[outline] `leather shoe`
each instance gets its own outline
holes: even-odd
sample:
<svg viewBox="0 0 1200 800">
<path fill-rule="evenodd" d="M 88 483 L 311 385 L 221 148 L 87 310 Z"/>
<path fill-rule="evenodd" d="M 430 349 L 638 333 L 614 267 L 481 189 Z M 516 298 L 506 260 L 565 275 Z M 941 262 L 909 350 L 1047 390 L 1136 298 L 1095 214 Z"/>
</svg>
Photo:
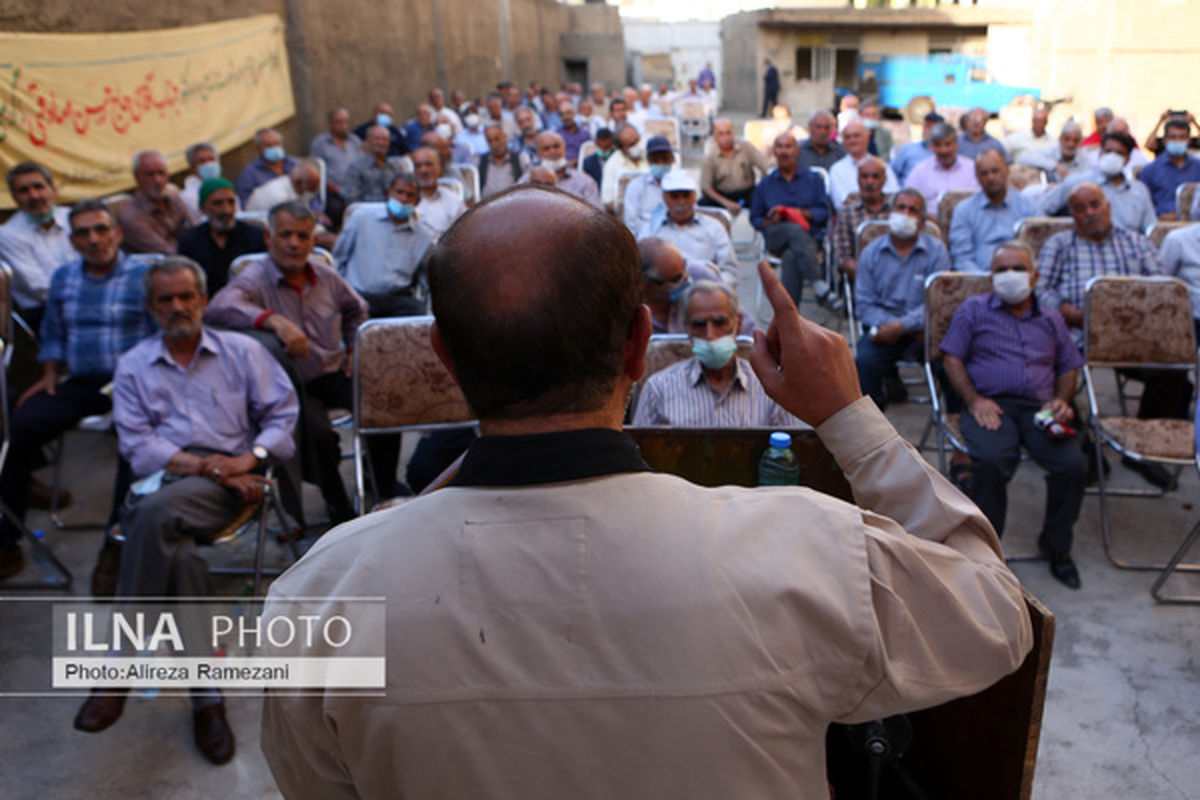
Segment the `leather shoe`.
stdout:
<svg viewBox="0 0 1200 800">
<path fill-rule="evenodd" d="M 111 538 L 106 537 L 91 577 L 91 592 L 94 597 L 101 598 L 114 597 L 119 576 L 121 556 L 121 544 Z"/>
<path fill-rule="evenodd" d="M 127 691 L 107 689 L 102 690 L 96 689 L 84 703 L 75 717 L 74 724 L 75 729 L 86 732 L 93 733 L 102 731 L 109 727 L 121 717 L 127 696 Z"/>
<path fill-rule="evenodd" d="M 27 499 L 30 508 L 42 510 L 49 510 L 52 503 L 52 486 L 36 478 L 30 478 Z M 69 506 L 73 500 L 71 494 L 68 490 L 60 489 L 57 495 L 57 509 L 63 509 Z"/>
<path fill-rule="evenodd" d="M 194 739 L 198 748 L 212 764 L 221 765 L 231 760 L 235 751 L 235 744 L 233 734 L 226 720 L 224 702 L 203 707 L 194 712 Z"/>
<path fill-rule="evenodd" d="M 1165 491 L 1172 491 L 1178 488 L 1177 480 L 1171 473 L 1159 464 L 1138 461 L 1126 456 L 1122 458 L 1122 464 L 1141 475 L 1147 482 Z"/>
<path fill-rule="evenodd" d="M 20 546 L 14 543 L 11 547 L 7 546 L 0 546 L 0 580 L 4 580 L 20 573 L 24 567 L 25 563 L 25 557 L 23 551 Z"/>
<path fill-rule="evenodd" d="M 1069 554 L 1056 554 L 1051 552 L 1043 540 L 1039 538 L 1038 543 L 1039 549 L 1048 561 L 1051 574 L 1060 582 L 1071 589 L 1079 589 L 1081 585 L 1079 574 L 1075 564 Z"/>
</svg>

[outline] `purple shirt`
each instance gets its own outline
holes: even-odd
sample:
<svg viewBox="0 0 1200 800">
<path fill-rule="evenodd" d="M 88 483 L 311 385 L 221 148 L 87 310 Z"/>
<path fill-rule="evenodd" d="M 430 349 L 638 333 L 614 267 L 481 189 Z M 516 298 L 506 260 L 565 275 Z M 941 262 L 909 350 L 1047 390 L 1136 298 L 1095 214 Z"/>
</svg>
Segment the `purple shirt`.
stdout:
<svg viewBox="0 0 1200 800">
<path fill-rule="evenodd" d="M 1063 319 L 1057 310 L 1040 308 L 1036 298 L 1029 312 L 1019 318 L 1012 314 L 995 293 L 969 297 L 957 309 L 940 347 L 941 351 L 962 361 L 976 391 L 983 397 L 1020 396 L 1043 404 L 1053 399 L 1056 378 L 1083 365 L 1083 359 L 1070 337 Z"/>
<path fill-rule="evenodd" d="M 561 136 L 564 142 L 565 152 L 565 156 L 568 160 L 573 162 L 578 159 L 579 151 L 582 144 L 592 139 L 591 134 L 586 127 L 576 124 L 576 129 L 573 133 L 560 126 L 555 132 Z"/>
<path fill-rule="evenodd" d="M 258 444 L 267 449 L 275 461 L 285 461 L 295 452 L 292 433 L 299 414 L 298 400 L 287 374 L 263 346 L 244 334 L 204 328 L 196 354 L 185 368 L 169 356 L 160 334 L 145 339 L 120 358 L 113 383 L 113 406 L 121 453 L 129 460 L 136 476 L 143 477 L 164 468 L 174 454 L 186 448 L 197 447 L 237 455 Z"/>
<path fill-rule="evenodd" d="M 367 304 L 342 276 L 325 264 L 314 261 L 308 263 L 308 281 L 299 293 L 288 284 L 283 274 L 267 255 L 260 260 L 249 263 L 213 297 L 204 318 L 211 324 L 243 329 L 260 327 L 269 313 L 279 313 L 302 330 L 309 340 L 309 353 L 303 360 L 294 360 L 297 373 L 304 382 L 344 368 L 358 328 L 367 318 Z"/>
</svg>

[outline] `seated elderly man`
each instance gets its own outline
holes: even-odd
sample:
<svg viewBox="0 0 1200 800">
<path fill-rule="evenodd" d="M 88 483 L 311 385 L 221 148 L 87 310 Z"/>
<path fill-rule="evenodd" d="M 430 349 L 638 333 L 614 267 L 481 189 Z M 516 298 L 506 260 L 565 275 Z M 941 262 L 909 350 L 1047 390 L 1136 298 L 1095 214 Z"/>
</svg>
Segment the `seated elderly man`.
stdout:
<svg viewBox="0 0 1200 800">
<path fill-rule="evenodd" d="M 535 164 L 537 159 L 537 147 L 536 140 L 539 129 L 535 112 L 531 109 L 522 107 L 513 114 L 513 119 L 518 128 L 518 133 L 509 140 L 509 150 L 516 153 L 525 153 Z"/>
<path fill-rule="evenodd" d="M 491 124 L 486 128 L 485 133 L 488 145 L 488 152 L 479 157 L 478 166 L 482 198 L 486 199 L 516 184 L 529 169 L 530 163 L 528 156 L 523 153 L 513 153 L 507 147 L 507 140 L 500 125 Z"/>
<path fill-rule="evenodd" d="M 898 179 L 902 184 L 906 182 L 909 174 L 916 165 L 933 156 L 929 137 L 934 126 L 944 122 L 944 118 L 935 112 L 928 112 L 923 120 L 922 140 L 907 143 L 894 150 L 890 164 Z"/>
<path fill-rule="evenodd" d="M 309 158 L 298 162 L 296 166 L 287 174 L 266 182 L 254 190 L 245 205 L 246 211 L 257 212 L 267 212 L 278 204 L 295 200 L 310 204 L 320 188 L 320 172 L 317 163 Z"/>
<path fill-rule="evenodd" d="M 1085 182 L 1091 182 L 1101 188 L 1110 206 L 1112 222 L 1121 228 L 1140 233 L 1144 231 L 1157 220 L 1149 191 L 1145 184 L 1124 174 L 1135 142 L 1127 133 L 1109 131 L 1103 138 L 1100 156 L 1092 173 L 1073 175 L 1040 197 L 1039 206 L 1042 215 L 1060 215 L 1069 207 L 1068 198 L 1078 186 Z"/>
<path fill-rule="evenodd" d="M 582 167 L 584 172 L 594 179 L 598 187 L 602 187 L 604 167 L 610 157 L 614 152 L 616 147 L 614 133 L 607 128 L 601 127 L 596 130 L 594 142 L 596 146 L 595 151 L 583 159 Z"/>
<path fill-rule="evenodd" d="M 221 166 L 218 154 L 214 146 L 206 142 L 190 145 L 185 152 L 189 170 L 179 194 L 180 199 L 188 210 L 190 223 L 197 226 L 205 219 L 198 196 L 201 185 L 206 179 L 221 176 Z"/>
<path fill-rule="evenodd" d="M 808 129 L 809 137 L 798 144 L 797 159 L 798 164 L 803 167 L 820 167 L 827 170 L 835 163 L 845 156 L 845 148 L 833 139 L 837 124 L 836 118 L 827 111 L 819 109 L 810 114 Z"/>
<path fill-rule="evenodd" d="M 1070 555 L 1073 526 L 1078 517 L 1086 484 L 1087 460 L 1076 439 L 1053 434 L 1038 418 L 1044 414 L 1063 424 L 1074 418 L 1072 406 L 1077 374 L 1083 360 L 1057 310 L 1041 306 L 1031 291 L 1037 280 L 1029 247 L 1010 239 L 996 247 L 990 264 L 994 292 L 968 298 L 960 305 L 941 344 L 946 375 L 969 412 L 961 416 L 961 429 L 971 457 L 972 475 L 969 494 L 1001 536 L 1005 530 L 1007 487 L 1018 465 L 1021 445 L 1047 473 L 1045 515 L 1038 546 L 1049 558 L 1051 574 L 1070 588 L 1079 589 L 1079 575 Z"/>
<path fill-rule="evenodd" d="M 686 333 L 686 328 L 681 301 L 683 294 L 693 281 L 705 280 L 720 281 L 721 277 L 717 270 L 704 263 L 686 260 L 675 245 L 657 237 L 650 237 L 637 242 L 642 275 L 642 301 L 650 308 L 652 333 Z M 753 331 L 753 322 L 745 317 Z"/>
<path fill-rule="evenodd" d="M 420 188 L 414 175 L 402 174 L 393 179 L 386 202 L 382 208 L 366 207 L 351 217 L 339 237 L 333 251 L 337 269 L 352 287 L 367 301 L 370 317 L 406 316 L 426 314 L 427 310 L 424 276 L 418 267 L 434 241 L 433 234 L 421 223 L 417 209 Z"/>
<path fill-rule="evenodd" d="M 882 125 L 882 115 L 879 103 L 876 99 L 869 99 L 862 102 L 860 110 L 861 119 L 868 132 L 868 152 L 872 155 L 879 157 L 885 164 L 889 161 L 894 147 L 894 139 L 891 132 Z"/>
<path fill-rule="evenodd" d="M 539 186 L 551 188 L 557 188 L 557 177 L 555 173 L 543 165 L 539 164 L 531 168 L 524 179 L 524 183 L 533 186 Z"/>
<path fill-rule="evenodd" d="M 296 159 L 288 155 L 284 149 L 282 135 L 274 129 L 262 128 L 255 133 L 255 146 L 259 156 L 244 167 L 235 181 L 235 190 L 240 203 L 246 203 L 251 193 L 261 184 L 290 172 L 296 165 Z"/>
<path fill-rule="evenodd" d="M 421 146 L 423 136 L 435 130 L 432 106 L 426 103 L 422 103 L 417 106 L 415 116 L 406 123 L 403 129 L 410 152 Z"/>
<path fill-rule="evenodd" d="M 119 205 L 116 218 L 124 233 L 123 248 L 128 253 L 146 253 L 175 254 L 180 235 L 191 225 L 189 213 L 176 192 L 168 188 L 168 176 L 166 160 L 162 154 L 153 150 L 143 150 L 134 155 L 132 169 L 137 188 L 130 200 Z"/>
<path fill-rule="evenodd" d="M 456 191 L 440 185 L 438 180 L 441 176 L 441 164 L 439 155 L 430 147 L 420 147 L 412 153 L 415 174 L 420 188 L 420 197 L 418 205 L 422 221 L 436 238 L 441 236 L 466 209 L 463 199 Z"/>
<path fill-rule="evenodd" d="M 389 134 L 389 146 L 386 156 L 395 157 L 407 155 L 410 150 L 407 143 L 407 138 L 403 130 L 394 124 L 393 108 L 389 102 L 379 102 L 374 108 L 370 119 L 360 124 L 353 132 L 365 143 L 369 129 L 374 126 L 382 126 Z"/>
<path fill-rule="evenodd" d="M 405 170 L 402 158 L 389 156 L 389 142 L 387 128 L 377 125 L 368 128 L 363 146 L 363 155 L 351 163 L 347 169 L 342 190 L 342 194 L 347 203 L 362 202 L 381 202 L 385 200 L 388 187 L 396 175 Z"/>
<path fill-rule="evenodd" d="M 850 194 L 858 191 L 858 166 L 868 157 L 869 133 L 861 121 L 854 120 L 847 123 L 841 134 L 846 155 L 831 166 L 829 170 L 832 200 L 835 208 L 841 208 Z M 885 166 L 885 184 L 882 191 L 890 194 L 899 190 L 900 186 L 896 176 L 890 168 Z"/>
<path fill-rule="evenodd" d="M 1094 130 L 1081 141 L 1084 148 L 1098 147 L 1101 143 L 1103 137 L 1108 130 L 1110 124 L 1114 118 L 1114 113 L 1111 108 L 1105 107 L 1098 107 L 1093 111 Z"/>
<path fill-rule="evenodd" d="M 233 184 L 220 176 L 203 182 L 199 190 L 200 206 L 206 216 L 206 221 L 184 233 L 179 240 L 179 254 L 187 257 L 198 263 L 206 274 L 207 289 L 211 294 L 218 291 L 226 284 L 230 266 L 237 257 L 250 253 L 262 252 L 265 248 L 263 230 L 260 226 L 236 219 L 237 204 Z"/>
<path fill-rule="evenodd" d="M 592 133 L 587 127 L 578 123 L 575 109 L 569 100 L 565 100 L 558 105 L 558 111 L 561 124 L 555 131 L 563 138 L 565 157 L 572 162 L 577 162 L 581 146 L 585 143 L 592 140 Z"/>
<path fill-rule="evenodd" d="M 954 207 L 949 233 L 949 250 L 954 270 L 984 273 L 992 259 L 992 252 L 998 244 L 1011 238 L 1018 222 L 1037 213 L 1035 204 L 1019 192 L 1008 188 L 1009 167 L 1000 152 L 995 150 L 985 150 L 976 157 L 975 173 L 982 190 Z"/>
<path fill-rule="evenodd" d="M 713 136 L 716 146 L 707 152 L 702 163 L 700 181 L 702 192 L 699 204 L 723 207 L 736 217 L 741 209 L 749 206 L 756 181 L 755 169 L 764 175 L 770 170 L 770 163 L 763 153 L 744 139 L 735 139 L 732 120 L 718 117 L 713 124 Z"/>
<path fill-rule="evenodd" d="M 724 282 L 700 280 L 688 287 L 682 299 L 687 332 L 692 340 L 693 357 L 650 375 L 640 393 L 633 419 L 634 426 L 656 426 L 722 428 L 761 427 L 793 427 L 802 423 L 767 396 L 762 385 L 746 360 L 738 357 L 735 336 L 739 328 L 741 315 L 735 289 Z"/>
<path fill-rule="evenodd" d="M 817 259 L 817 242 L 821 240 L 830 214 L 829 202 L 821 178 L 811 170 L 798 164 L 796 139 L 788 132 L 775 137 L 773 150 L 777 168 L 767 174 L 757 186 L 753 196 L 750 219 L 752 226 L 762 232 L 767 251 L 780 257 L 782 262 L 780 277 L 789 294 L 798 305 L 802 296 L 804 279 L 812 280 L 818 301 L 831 307 L 840 307 L 841 301 L 821 276 Z"/>
<path fill-rule="evenodd" d="M 1154 161 L 1144 166 L 1138 178 L 1150 191 L 1158 219 L 1167 220 L 1176 220 L 1176 189 L 1181 183 L 1200 181 L 1200 160 L 1189 155 L 1190 124 L 1187 117 L 1171 116 L 1166 119 L 1163 140 L 1163 150 Z"/>
<path fill-rule="evenodd" d="M 1077 345 L 1081 346 L 1085 287 L 1090 278 L 1108 275 L 1162 275 L 1163 267 L 1158 253 L 1143 234 L 1114 225 L 1110 202 L 1095 183 L 1083 182 L 1075 186 L 1067 200 L 1074 222 L 1074 229 L 1056 234 L 1047 241 L 1039 254 L 1037 290 L 1041 299 L 1060 312 L 1067 324 Z M 1184 373 L 1168 370 L 1128 370 L 1129 375 L 1145 382 L 1138 413 L 1139 418 L 1166 418 L 1189 419 L 1188 408 L 1191 396 L 1191 385 Z M 1123 463 L 1154 484 L 1166 488 L 1175 486 L 1174 477 L 1157 465 L 1124 459 Z"/>
<path fill-rule="evenodd" d="M 58 267 L 51 278 L 40 334 L 41 378 L 20 396 L 10 422 L 10 449 L 0 476 L 0 497 L 17 522 L 23 519 L 29 503 L 30 471 L 39 465 L 41 447 L 75 425 L 85 416 L 107 413 L 111 402 L 102 389 L 111 379 L 118 357 L 155 330 L 146 308 L 142 280 L 145 265 L 120 252 L 121 232 L 108 206 L 96 199 L 77 203 L 68 215 L 71 243 L 78 255 Z M 0 520 L 0 579 L 20 571 L 24 558 L 17 544 L 21 533 L 5 515 Z M 128 481 L 127 469 L 118 471 L 114 511 Z"/>
<path fill-rule="evenodd" d="M 327 190 L 341 194 L 349 166 L 363 154 L 362 140 L 354 133 L 350 131 L 350 120 L 349 111 L 345 108 L 336 108 L 329 111 L 327 118 L 328 130 L 314 138 L 309 149 L 310 156 L 324 160 L 326 167 Z"/>
<path fill-rule="evenodd" d="M 662 179 L 675 165 L 675 155 L 667 138 L 662 136 L 652 136 L 646 143 L 646 157 L 648 164 L 648 171 L 633 178 L 626 187 L 622 209 L 623 222 L 635 236 L 649 223 L 654 215 L 663 208 L 662 187 Z"/>
<path fill-rule="evenodd" d="M 1197 339 L 1200 342 L 1200 225 L 1193 225 L 1180 228 L 1167 234 L 1162 243 L 1160 252 L 1165 272 L 1181 279 L 1188 284 Z"/>
<path fill-rule="evenodd" d="M 604 164 L 600 188 L 602 201 L 611 213 L 615 213 L 621 175 L 628 172 L 646 172 L 650 168 L 641 144 L 639 131 L 631 125 L 623 124 L 617 129 L 616 140 L 617 148 L 607 159 Z"/>
<path fill-rule="evenodd" d="M 575 169 L 564 154 L 564 140 L 560 134 L 548 131 L 544 131 L 536 137 L 538 152 L 539 166 L 546 168 L 554 177 L 553 185 L 599 209 L 602 208 L 598 187 L 591 177 Z M 535 182 L 531 171 L 517 180 L 518 184 Z"/>
<path fill-rule="evenodd" d="M 847 200 L 842 206 L 836 219 L 834 235 L 834 260 L 842 272 L 853 279 L 857 269 L 856 242 L 858 226 L 866 220 L 886 220 L 890 212 L 892 194 L 885 194 L 883 189 L 886 178 L 885 165 L 881 159 L 874 156 L 867 156 L 857 165 L 859 198 Z"/>
<path fill-rule="evenodd" d="M 964 129 L 959 138 L 958 151 L 962 156 L 973 161 L 982 153 L 989 150 L 997 151 L 1006 162 L 1008 155 L 1002 143 L 997 139 L 986 132 L 986 125 L 989 115 L 985 109 L 977 107 L 970 110 L 963 118 L 963 125 Z"/>
<path fill-rule="evenodd" d="M 286 461 L 294 452 L 293 432 L 299 413 L 297 398 L 284 371 L 261 345 L 240 333 L 204 328 L 201 323 L 206 301 L 204 274 L 197 264 L 184 257 L 172 256 L 150 266 L 145 273 L 147 306 L 162 332 L 139 343 L 119 360 L 114 381 L 114 414 L 121 451 L 138 478 L 122 512 L 121 529 L 123 540 L 116 593 L 117 597 L 204 597 L 212 594 L 208 565 L 195 546 L 231 522 L 244 504 L 259 501 L 265 480 L 259 471 L 271 461 Z M 211 763 L 221 765 L 233 758 L 235 745 L 219 689 L 192 689 L 194 743 Z M 108 691 L 94 693 L 82 706 L 74 722 L 75 729 L 95 733 L 106 729 L 121 717 L 127 694 Z M 210 405 L 220 397 L 219 410 Z"/>
<path fill-rule="evenodd" d="M 1016 131 L 1006 137 L 1005 147 L 1010 160 L 1020 163 L 1020 159 L 1023 154 L 1046 149 L 1053 146 L 1053 141 L 1047 130 L 1049 111 L 1045 106 L 1038 106 L 1031 111 L 1031 129 Z"/>
<path fill-rule="evenodd" d="M 665 210 L 656 213 L 637 235 L 637 239 L 656 237 L 675 244 L 685 258 L 710 264 L 720 272 L 723 280 L 731 285 L 737 285 L 738 263 L 729 234 L 723 224 L 709 215 L 696 212 L 697 183 L 683 170 L 672 170 L 661 180 Z"/>
<path fill-rule="evenodd" d="M 450 139 L 437 132 L 426 133 L 422 138 L 421 146 L 431 148 L 438 154 L 440 177 L 445 178 L 451 178 L 457 181 L 462 190 L 464 203 L 469 206 L 475 203 L 479 199 L 474 196 L 474 180 L 468 180 L 466 175 L 453 160 L 453 150 Z"/>
<path fill-rule="evenodd" d="M 311 257 L 315 242 L 316 215 L 303 203 L 289 202 L 271 209 L 266 237 L 267 255 L 246 265 L 210 302 L 205 318 L 211 324 L 260 333 L 256 335 L 287 370 L 301 397 L 300 455 L 305 478 L 317 482 L 332 521 L 341 522 L 355 515 L 339 471 L 341 452 L 337 435 L 331 429 L 326 408 L 352 408 L 350 373 L 355 335 L 360 324 L 367 319 L 367 304 L 334 269 Z M 390 496 L 394 492 L 398 441 L 395 455 L 379 453 L 375 474 L 381 483 L 379 497 Z M 371 441 L 388 440 L 392 437 L 372 437 Z"/>
<path fill-rule="evenodd" d="M 938 198 L 943 192 L 955 190 L 978 191 L 980 187 L 976 178 L 973 161 L 958 153 L 959 142 L 954 127 L 944 123 L 937 123 L 930 131 L 930 143 L 934 156 L 917 164 L 909 174 L 905 186 L 920 191 L 925 200 L 925 207 L 935 213 Z"/>
<path fill-rule="evenodd" d="M 896 194 L 888 220 L 889 234 L 878 237 L 865 247 L 859 256 L 855 284 L 855 308 L 865 335 L 859 339 L 856 360 L 862 392 L 872 397 L 881 408 L 886 408 L 889 399 L 885 387 L 885 379 L 899 361 L 907 357 L 916 360 L 922 359 L 924 282 L 927 276 L 950 269 L 949 255 L 940 240 L 921 230 L 926 211 L 922 193 L 907 187 Z"/>
<path fill-rule="evenodd" d="M 1082 139 L 1082 130 L 1078 124 L 1072 120 L 1063 125 L 1057 143 L 1046 148 L 1026 150 L 1017 157 L 1016 162 L 1021 165 L 1036 167 L 1044 172 L 1050 182 L 1060 182 L 1075 174 L 1085 174 L 1091 172 L 1092 168 L 1090 159 L 1084 156 L 1080 146 Z"/>
<path fill-rule="evenodd" d="M 489 150 L 489 145 L 480 115 L 474 106 L 467 108 L 463 116 L 463 127 L 454 137 L 453 141 L 454 147 L 457 152 L 469 154 L 477 158 L 486 155 Z"/>
<path fill-rule="evenodd" d="M 13 167 L 6 175 L 9 191 L 18 209 L 0 228 L 0 259 L 8 263 L 13 271 L 12 297 L 16 308 L 34 331 L 40 326 L 53 272 L 75 255 L 69 235 L 68 208 L 56 206 L 57 192 L 52 175 L 44 166 L 35 162 L 23 162 Z"/>
</svg>

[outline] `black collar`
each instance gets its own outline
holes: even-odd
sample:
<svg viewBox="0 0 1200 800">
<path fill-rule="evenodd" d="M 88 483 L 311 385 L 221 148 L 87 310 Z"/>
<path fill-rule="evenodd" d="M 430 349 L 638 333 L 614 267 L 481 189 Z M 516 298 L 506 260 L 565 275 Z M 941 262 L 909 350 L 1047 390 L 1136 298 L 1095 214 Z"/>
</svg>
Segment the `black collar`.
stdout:
<svg viewBox="0 0 1200 800">
<path fill-rule="evenodd" d="M 634 440 L 625 433 L 605 428 L 593 428 L 540 434 L 480 437 L 471 444 L 458 472 L 448 485 L 455 486 L 520 486 L 571 481 L 625 472 L 650 471 Z"/>
</svg>

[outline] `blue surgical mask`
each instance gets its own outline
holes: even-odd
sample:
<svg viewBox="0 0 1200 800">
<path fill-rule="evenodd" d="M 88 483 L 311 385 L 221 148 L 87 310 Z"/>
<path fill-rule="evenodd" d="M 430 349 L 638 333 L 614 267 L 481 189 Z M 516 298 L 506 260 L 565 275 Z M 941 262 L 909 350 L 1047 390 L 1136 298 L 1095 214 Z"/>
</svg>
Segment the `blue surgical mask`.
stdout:
<svg viewBox="0 0 1200 800">
<path fill-rule="evenodd" d="M 736 352 L 737 344 L 733 335 L 728 335 L 712 340 L 708 340 L 697 337 L 692 337 L 692 351 L 702 365 L 710 369 L 721 369 L 727 365 Z"/>
<path fill-rule="evenodd" d="M 270 163 L 277 163 L 283 161 L 286 157 L 285 149 L 281 146 L 272 146 L 265 149 L 263 153 L 263 159 Z"/>
<path fill-rule="evenodd" d="M 649 170 L 654 179 L 660 180 L 671 170 L 671 165 L 667 164 L 651 164 Z"/>
<path fill-rule="evenodd" d="M 217 161 L 212 161 L 200 165 L 197 169 L 197 175 L 203 181 L 213 178 L 220 177 L 221 173 L 221 164 Z"/>
<path fill-rule="evenodd" d="M 678 286 L 669 290 L 669 301 L 672 303 L 677 303 L 691 284 L 691 280 L 690 277 Z"/>
<path fill-rule="evenodd" d="M 394 218 L 401 221 L 407 220 L 412 214 L 416 206 L 402 203 L 394 197 L 389 197 L 386 202 L 388 213 Z"/>
<path fill-rule="evenodd" d="M 605 161 L 613 154 L 614 150 L 612 149 L 606 150 L 602 150 L 598 148 L 596 152 L 600 159 L 600 160 Z"/>
<path fill-rule="evenodd" d="M 389 114 L 383 113 L 376 114 L 375 122 L 377 125 L 388 128 L 392 125 L 392 118 Z"/>
<path fill-rule="evenodd" d="M 26 217 L 34 223 L 38 225 L 44 225 L 50 222 L 54 219 L 54 209 L 53 206 L 44 215 L 36 216 L 24 212 Z"/>
<path fill-rule="evenodd" d="M 1173 140 L 1165 142 L 1165 149 L 1167 154 L 1172 157 L 1176 157 L 1186 155 L 1187 151 L 1187 141 L 1177 140 Z"/>
</svg>

